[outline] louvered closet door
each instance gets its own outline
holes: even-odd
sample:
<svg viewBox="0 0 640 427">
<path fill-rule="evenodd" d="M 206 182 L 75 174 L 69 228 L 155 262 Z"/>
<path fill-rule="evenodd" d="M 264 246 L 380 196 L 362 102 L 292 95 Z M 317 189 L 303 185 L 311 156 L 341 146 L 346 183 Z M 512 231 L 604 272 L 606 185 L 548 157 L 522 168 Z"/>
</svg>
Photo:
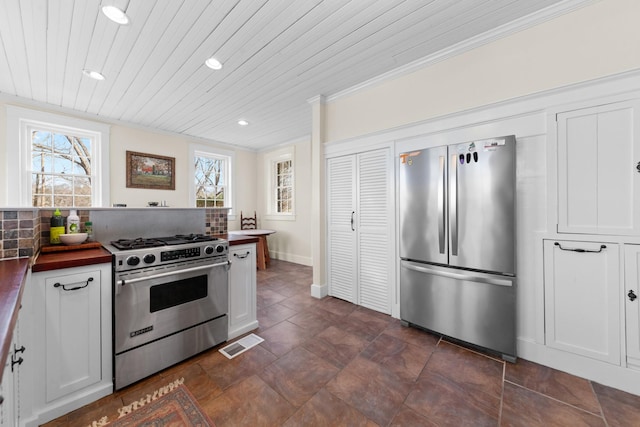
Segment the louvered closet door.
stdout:
<svg viewBox="0 0 640 427">
<path fill-rule="evenodd" d="M 329 295 L 352 302 L 356 304 L 357 263 L 356 248 L 355 217 L 356 193 L 355 187 L 356 181 L 356 159 L 353 155 L 329 159 L 327 165 L 328 189 L 327 187 L 328 215 L 328 286 Z"/>
<path fill-rule="evenodd" d="M 359 305 L 387 314 L 391 314 L 391 292 L 393 280 L 390 274 L 393 270 L 394 250 L 394 243 L 390 235 L 392 210 L 393 204 L 392 180 L 389 153 L 389 149 L 382 149 L 369 152 L 358 154 L 357 183 L 356 187 L 357 195 L 356 224 L 358 263 L 358 300 Z"/>
</svg>

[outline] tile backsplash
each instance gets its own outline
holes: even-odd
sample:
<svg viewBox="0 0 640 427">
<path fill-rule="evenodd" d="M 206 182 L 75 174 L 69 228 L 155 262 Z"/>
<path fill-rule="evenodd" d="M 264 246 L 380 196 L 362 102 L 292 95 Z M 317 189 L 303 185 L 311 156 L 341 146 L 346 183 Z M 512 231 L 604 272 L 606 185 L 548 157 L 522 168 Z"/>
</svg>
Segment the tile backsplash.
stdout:
<svg viewBox="0 0 640 427">
<path fill-rule="evenodd" d="M 7 259 L 31 257 L 37 253 L 41 246 L 49 244 L 50 219 L 55 209 L 41 209 L 33 208 L 13 209 L 0 210 L 0 259 Z M 228 209 L 205 209 L 204 216 L 204 223 L 197 228 L 204 229 L 206 234 L 214 235 L 227 233 L 227 217 Z M 91 220 L 91 209 L 78 210 L 82 231 L 84 231 L 84 223 Z M 117 210 L 116 215 L 122 215 L 126 220 L 127 214 L 127 209 Z M 69 216 L 69 210 L 61 210 L 63 216 Z"/>
</svg>

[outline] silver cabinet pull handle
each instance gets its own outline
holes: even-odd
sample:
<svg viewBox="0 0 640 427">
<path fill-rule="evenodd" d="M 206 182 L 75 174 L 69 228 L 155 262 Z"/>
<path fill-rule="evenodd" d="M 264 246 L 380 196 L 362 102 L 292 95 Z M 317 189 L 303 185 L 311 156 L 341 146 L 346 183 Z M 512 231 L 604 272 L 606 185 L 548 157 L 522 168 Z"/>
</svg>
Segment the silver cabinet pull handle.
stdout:
<svg viewBox="0 0 640 427">
<path fill-rule="evenodd" d="M 354 226 L 354 215 L 355 213 L 356 212 L 352 211 L 351 218 L 351 230 L 354 231 L 355 231 Z"/>
</svg>

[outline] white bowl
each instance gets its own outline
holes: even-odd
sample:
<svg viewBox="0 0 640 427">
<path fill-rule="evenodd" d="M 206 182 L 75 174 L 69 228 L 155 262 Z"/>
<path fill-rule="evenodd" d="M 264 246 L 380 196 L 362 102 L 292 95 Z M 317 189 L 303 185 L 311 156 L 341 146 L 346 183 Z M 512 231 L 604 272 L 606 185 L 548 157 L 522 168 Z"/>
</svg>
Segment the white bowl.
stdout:
<svg viewBox="0 0 640 427">
<path fill-rule="evenodd" d="M 66 245 L 74 245 L 83 243 L 87 238 L 87 233 L 73 233 L 71 234 L 60 234 L 59 236 L 62 243 Z"/>
</svg>

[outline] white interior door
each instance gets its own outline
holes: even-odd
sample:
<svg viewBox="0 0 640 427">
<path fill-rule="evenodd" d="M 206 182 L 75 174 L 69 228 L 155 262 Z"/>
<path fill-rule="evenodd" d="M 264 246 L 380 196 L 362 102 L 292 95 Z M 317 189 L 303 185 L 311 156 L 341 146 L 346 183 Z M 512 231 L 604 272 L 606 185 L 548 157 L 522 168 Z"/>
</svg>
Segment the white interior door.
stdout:
<svg viewBox="0 0 640 427">
<path fill-rule="evenodd" d="M 356 219 L 356 155 L 350 155 L 329 159 L 327 163 L 327 182 L 328 242 L 328 294 L 353 303 L 357 303 L 357 264 L 355 223 Z"/>
<path fill-rule="evenodd" d="M 391 231 L 393 227 L 393 176 L 391 172 L 391 161 L 388 148 L 358 154 L 356 229 L 357 238 L 358 266 L 358 303 L 363 306 L 387 314 L 391 314 L 391 297 L 393 278 L 393 262 L 395 261 Z"/>
</svg>

